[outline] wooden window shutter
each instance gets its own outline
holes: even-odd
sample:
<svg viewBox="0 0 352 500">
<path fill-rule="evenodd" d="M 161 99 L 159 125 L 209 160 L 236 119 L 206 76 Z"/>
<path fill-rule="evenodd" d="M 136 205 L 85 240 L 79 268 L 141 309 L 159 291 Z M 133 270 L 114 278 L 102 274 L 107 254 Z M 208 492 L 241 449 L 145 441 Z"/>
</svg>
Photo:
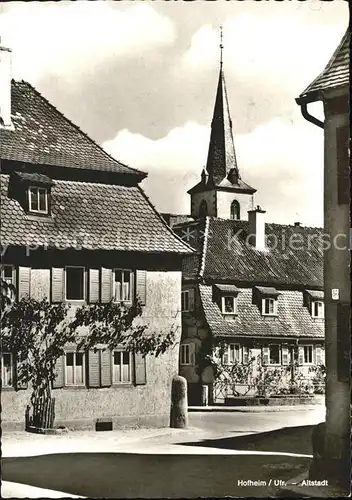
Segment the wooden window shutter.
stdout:
<svg viewBox="0 0 352 500">
<path fill-rule="evenodd" d="M 229 347 L 227 344 L 224 348 L 224 351 L 222 357 L 222 364 L 224 365 L 228 365 L 229 363 Z"/>
<path fill-rule="evenodd" d="M 26 296 L 30 296 L 30 276 L 31 268 L 29 267 L 19 267 L 18 270 L 18 298 L 20 299 Z"/>
<path fill-rule="evenodd" d="M 19 378 L 20 369 L 19 368 L 20 364 L 16 359 L 15 361 L 15 376 L 16 386 L 16 390 L 27 389 L 28 386 L 28 382 L 24 381 L 20 381 Z"/>
<path fill-rule="evenodd" d="M 243 346 L 242 349 L 242 360 L 243 364 L 248 364 L 249 362 L 250 356 L 250 352 L 249 347 L 245 346 Z"/>
<path fill-rule="evenodd" d="M 303 346 L 299 346 L 298 349 L 298 363 L 299 365 L 303 365 L 304 363 L 304 350 Z"/>
<path fill-rule="evenodd" d="M 53 380 L 52 387 L 55 388 L 62 388 L 64 385 L 64 357 L 63 355 L 58 358 L 56 362 L 54 371 L 56 376 L 55 380 Z"/>
<path fill-rule="evenodd" d="M 100 387 L 100 353 L 98 349 L 95 353 L 93 349 L 92 348 L 88 354 L 88 386 L 91 387 Z"/>
<path fill-rule="evenodd" d="M 263 363 L 264 365 L 268 365 L 269 364 L 270 356 L 270 351 L 269 347 L 263 347 L 262 349 Z"/>
<path fill-rule="evenodd" d="M 135 385 L 145 385 L 146 383 L 146 358 L 141 355 L 143 354 L 135 353 L 134 358 L 134 381 Z"/>
<path fill-rule="evenodd" d="M 101 386 L 106 387 L 107 387 L 111 386 L 112 382 L 111 364 L 112 358 L 112 354 L 110 350 L 109 349 L 105 349 L 100 351 L 100 362 Z"/>
<path fill-rule="evenodd" d="M 51 301 L 54 302 L 63 302 L 64 298 L 64 269 L 62 268 L 52 268 L 51 283 Z"/>
<path fill-rule="evenodd" d="M 349 128 L 347 124 L 346 126 L 340 127 L 336 129 L 336 137 L 337 159 L 337 173 L 338 195 L 338 204 L 350 204 L 350 179 L 349 156 Z"/>
<path fill-rule="evenodd" d="M 90 303 L 94 303 L 99 302 L 99 269 L 89 269 L 89 301 Z"/>
<path fill-rule="evenodd" d="M 289 363 L 289 350 L 288 346 L 282 346 L 282 364 L 284 365 L 288 365 Z"/>
<path fill-rule="evenodd" d="M 110 302 L 112 298 L 112 269 L 102 268 L 101 269 L 101 302 L 106 303 Z"/>
<path fill-rule="evenodd" d="M 136 295 L 139 299 L 142 305 L 146 305 L 146 277 L 147 273 L 146 270 L 136 270 Z"/>
<path fill-rule="evenodd" d="M 193 311 L 195 307 L 195 290 L 193 289 L 189 289 L 189 311 Z"/>
<path fill-rule="evenodd" d="M 192 341 L 192 343 L 190 343 L 189 348 L 190 363 L 191 365 L 195 365 L 195 345 Z"/>
</svg>

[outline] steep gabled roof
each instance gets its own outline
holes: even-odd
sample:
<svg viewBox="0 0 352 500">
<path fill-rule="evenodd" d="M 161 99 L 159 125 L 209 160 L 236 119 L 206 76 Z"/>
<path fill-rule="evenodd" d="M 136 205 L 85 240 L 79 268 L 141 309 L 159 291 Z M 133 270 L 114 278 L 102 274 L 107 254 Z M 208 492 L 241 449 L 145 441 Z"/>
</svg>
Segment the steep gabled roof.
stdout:
<svg viewBox="0 0 352 500">
<path fill-rule="evenodd" d="M 12 80 L 12 118 L 14 130 L 0 128 L 0 159 L 20 162 L 87 170 L 94 170 L 124 174 L 135 176 L 137 180 L 143 179 L 147 174 L 129 167 L 114 159 L 61 113 L 33 87 L 28 82 Z"/>
<path fill-rule="evenodd" d="M 9 195 L 9 175 L 1 174 L 1 238 L 3 246 L 41 246 L 45 245 L 49 248 L 78 248 L 94 250 L 134 251 L 138 252 L 192 254 L 193 250 L 174 233 L 158 213 L 139 186 L 127 186 L 89 182 L 67 181 L 56 179 L 51 191 L 51 207 L 52 217 L 34 217 L 27 214 L 17 199 Z"/>
<path fill-rule="evenodd" d="M 348 28 L 339 45 L 333 54 L 327 65 L 317 78 L 308 86 L 300 96 L 300 98 L 308 97 L 308 96 L 317 92 L 340 87 L 349 84 L 350 66 L 349 46 L 350 38 L 349 30 Z"/>
<path fill-rule="evenodd" d="M 207 217 L 208 224 L 204 244 L 199 248 L 202 252 L 202 272 L 197 274 L 206 282 L 221 283 L 249 283 L 261 285 L 285 285 L 295 287 L 302 287 L 321 288 L 323 284 L 323 247 L 322 232 L 320 228 L 299 227 L 269 223 L 266 224 L 266 232 L 270 248 L 265 252 L 257 250 L 248 243 L 249 223 L 245 221 Z M 190 264 L 186 261 L 184 265 L 185 279 L 194 277 L 195 269 L 190 273 Z M 186 225 L 173 226 L 175 231 L 182 236 L 187 234 Z M 196 231 L 193 223 L 192 230 Z M 291 245 L 290 241 L 295 241 Z"/>
</svg>

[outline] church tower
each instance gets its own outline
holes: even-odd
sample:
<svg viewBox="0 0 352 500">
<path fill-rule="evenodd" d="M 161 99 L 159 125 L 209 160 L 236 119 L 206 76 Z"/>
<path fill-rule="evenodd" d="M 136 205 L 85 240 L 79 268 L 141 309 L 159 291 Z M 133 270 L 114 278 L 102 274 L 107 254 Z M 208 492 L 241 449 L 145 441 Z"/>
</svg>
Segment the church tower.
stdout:
<svg viewBox="0 0 352 500">
<path fill-rule="evenodd" d="M 219 77 L 214 108 L 206 168 L 202 172 L 200 182 L 188 191 L 191 197 L 191 216 L 196 219 L 204 217 L 208 215 L 223 218 L 242 219 L 247 218 L 247 212 L 253 208 L 253 195 L 257 191 L 243 181 L 238 168 L 234 144 L 231 119 L 229 109 L 225 79 L 223 69 L 222 52 L 223 48 L 221 32 L 220 54 L 221 52 Z"/>
</svg>

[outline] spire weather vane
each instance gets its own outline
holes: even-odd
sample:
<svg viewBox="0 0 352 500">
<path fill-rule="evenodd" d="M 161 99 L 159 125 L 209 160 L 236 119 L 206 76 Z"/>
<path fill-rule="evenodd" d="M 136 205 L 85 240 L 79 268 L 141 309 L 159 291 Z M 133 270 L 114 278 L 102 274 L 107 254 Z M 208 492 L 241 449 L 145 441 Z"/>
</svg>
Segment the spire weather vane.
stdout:
<svg viewBox="0 0 352 500">
<path fill-rule="evenodd" d="M 220 26 L 220 63 L 222 67 L 223 61 L 223 28 L 224 27 Z"/>
</svg>

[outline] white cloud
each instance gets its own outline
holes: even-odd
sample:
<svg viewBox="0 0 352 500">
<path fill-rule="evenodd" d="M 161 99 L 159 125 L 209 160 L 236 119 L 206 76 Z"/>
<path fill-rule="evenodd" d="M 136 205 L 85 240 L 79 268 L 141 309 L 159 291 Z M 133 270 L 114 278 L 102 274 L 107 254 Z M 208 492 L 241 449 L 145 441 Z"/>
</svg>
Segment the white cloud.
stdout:
<svg viewBox="0 0 352 500">
<path fill-rule="evenodd" d="M 278 118 L 256 128 L 250 134 L 238 135 L 235 139 L 236 153 L 242 176 L 247 182 L 257 189 L 256 200 L 267 210 L 268 218 L 271 222 L 291 223 L 299 217 L 302 222 L 308 225 L 322 225 L 323 169 L 323 136 L 321 130 L 305 122 L 297 110 L 297 122 L 291 123 Z M 200 180 L 201 169 L 205 165 L 209 138 L 209 128 L 189 121 L 184 126 L 173 129 L 163 138 L 155 140 L 124 130 L 118 132 L 115 138 L 103 144 L 104 148 L 116 158 L 134 167 L 150 172 L 145 187 L 159 211 L 188 212 L 189 197 L 185 192 Z"/>
<path fill-rule="evenodd" d="M 329 28 L 324 25 L 317 23 L 306 24 L 303 19 L 293 13 L 289 16 L 285 8 L 282 12 L 265 18 L 261 15 L 242 13 L 224 21 L 224 52 L 223 56 L 226 72 L 235 74 L 237 80 L 248 81 L 258 81 L 259 86 L 268 83 L 274 86 L 287 86 L 300 88 L 311 81 L 325 66 L 341 38 L 346 28 L 344 24 L 338 23 Z M 203 25 L 192 37 L 190 47 L 182 59 L 183 67 L 198 70 L 213 68 L 219 63 L 219 32 L 208 25 Z"/>
<path fill-rule="evenodd" d="M 51 73 L 71 81 L 81 72 L 86 71 L 94 72 L 95 65 L 111 57 L 118 58 L 122 56 L 139 57 L 149 50 L 173 43 L 175 36 L 174 26 L 169 19 L 157 13 L 149 3 L 136 3 L 121 10 L 112 7 L 111 2 L 60 2 L 56 3 L 28 2 L 17 2 L 1 8 L 0 21 L 0 31 L 3 44 L 13 49 L 13 69 L 15 78 L 24 78 L 34 82 L 47 73 Z"/>
</svg>

